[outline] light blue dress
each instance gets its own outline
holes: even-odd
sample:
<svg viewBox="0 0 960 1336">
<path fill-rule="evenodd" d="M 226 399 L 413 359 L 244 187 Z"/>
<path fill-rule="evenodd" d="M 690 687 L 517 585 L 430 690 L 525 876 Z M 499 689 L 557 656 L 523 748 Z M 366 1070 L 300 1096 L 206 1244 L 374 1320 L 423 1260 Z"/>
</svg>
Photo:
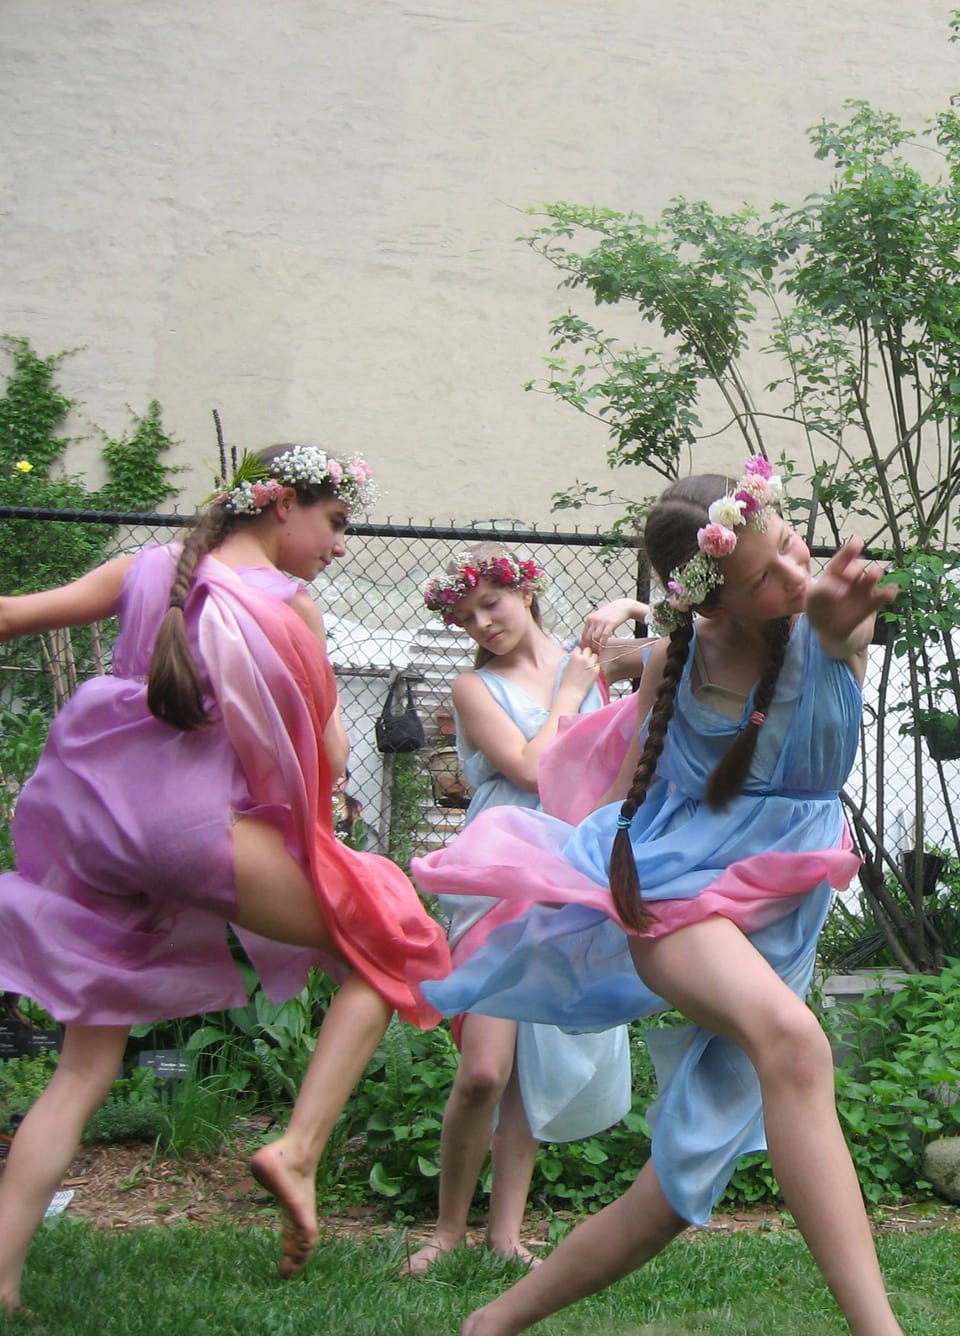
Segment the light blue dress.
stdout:
<svg viewBox="0 0 960 1336">
<path fill-rule="evenodd" d="M 593 1135 L 619 1121 L 631 1108 L 631 1072 L 628 1029 L 621 1025 L 601 1033 L 572 1035 L 550 1025 L 519 1023 L 517 1038 L 517 1069 L 523 1103 L 532 1135 L 540 1140 L 559 1142 L 577 1140 Z M 468 808 L 467 824 L 483 811 L 502 805 L 537 808 L 538 794 L 520 788 L 493 767 L 481 751 L 467 745 L 458 726 L 457 748 L 465 778 L 475 791 Z M 529 740 L 541 729 L 549 712 L 517 685 L 486 669 L 476 671 L 492 696 Z M 449 920 L 450 947 L 455 956 L 460 939 L 498 904 L 498 897 L 442 895 L 440 907 Z M 580 714 L 599 709 L 604 701 L 595 685 L 581 703 Z M 568 659 L 566 655 L 557 670 L 555 693 Z"/>
<path fill-rule="evenodd" d="M 805 617 L 795 623 L 784 664 L 744 790 L 723 812 L 712 811 L 702 802 L 707 775 L 752 710 L 753 692 L 735 720 L 696 697 L 691 682 L 692 653 L 688 658 L 655 780 L 631 824 L 630 835 L 644 898 L 659 917 L 651 936 L 671 931 L 718 913 L 737 923 L 789 987 L 804 997 L 812 976 L 817 942 L 835 888 L 847 885 L 859 862 L 851 847 L 838 795 L 855 757 L 862 702 L 860 688 L 847 664 L 826 658 Z M 520 919 L 497 928 L 480 950 L 444 980 L 423 985 L 426 996 L 443 1012 L 469 1010 L 585 1031 L 668 1009 L 637 975 L 606 883 L 619 803 L 595 810 L 575 827 L 541 812 L 486 813 L 441 853 L 414 864 L 415 876 L 425 890 L 437 893 L 455 879 L 476 893 L 506 866 L 517 868 L 516 894 L 526 900 L 565 902 L 560 909 L 537 905 Z M 653 1159 L 661 1186 L 676 1212 L 694 1224 L 705 1222 L 743 1154 L 766 1148 L 759 1085 L 753 1066 L 738 1046 L 694 1024 L 648 1031 L 660 1094 L 649 1110 Z M 569 744 L 598 724 L 600 715 L 572 725 Z M 570 783 L 577 784 L 583 774 L 570 766 Z"/>
</svg>

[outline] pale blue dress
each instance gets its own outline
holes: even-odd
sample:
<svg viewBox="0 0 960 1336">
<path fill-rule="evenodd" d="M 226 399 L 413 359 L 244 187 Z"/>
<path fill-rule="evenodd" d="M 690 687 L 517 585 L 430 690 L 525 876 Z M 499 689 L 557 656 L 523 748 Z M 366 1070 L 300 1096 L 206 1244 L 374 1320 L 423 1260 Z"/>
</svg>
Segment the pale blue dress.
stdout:
<svg viewBox="0 0 960 1336">
<path fill-rule="evenodd" d="M 595 1134 L 619 1121 L 631 1108 L 631 1071 L 628 1029 L 621 1025 L 601 1033 L 572 1035 L 549 1025 L 520 1022 L 517 1037 L 517 1069 L 523 1103 L 532 1135 L 539 1140 L 558 1142 L 578 1140 Z M 475 790 L 467 812 L 467 824 L 488 808 L 506 805 L 535 808 L 539 805 L 538 794 L 520 788 L 495 769 L 482 752 L 467 745 L 458 726 L 458 753 L 466 780 Z M 542 727 L 549 712 L 515 684 L 490 671 L 479 669 L 477 674 L 495 699 L 529 741 Z M 449 920 L 450 949 L 455 952 L 458 941 L 498 903 L 497 897 L 442 895 L 440 907 Z M 580 714 L 599 709 L 604 701 L 595 685 L 582 702 Z M 557 671 L 555 691 L 569 657 L 565 656 Z"/>
<path fill-rule="evenodd" d="M 848 665 L 825 656 L 805 617 L 799 618 L 790 637 L 783 667 L 743 792 L 719 813 L 702 802 L 707 775 L 752 710 L 753 692 L 735 720 L 697 696 L 690 678 L 694 654 L 688 658 L 654 782 L 631 824 L 630 835 L 644 898 L 660 919 L 649 935 L 660 935 L 717 913 L 737 923 L 788 986 L 804 997 L 814 968 L 817 940 L 835 888 L 846 887 L 860 862 L 850 844 L 839 795 L 855 757 L 862 703 L 860 688 Z M 437 894 L 453 883 L 478 893 L 506 867 L 516 868 L 515 893 L 524 900 L 562 902 L 563 908 L 534 907 L 520 919 L 495 929 L 484 945 L 446 979 L 423 985 L 429 1000 L 447 1014 L 465 1010 L 589 1031 L 666 1010 L 666 1005 L 637 975 L 607 886 L 607 870 L 620 804 L 603 805 L 575 826 L 542 812 L 488 812 L 439 854 L 414 862 L 414 875 L 423 889 Z M 743 1050 L 700 1026 L 685 1024 L 646 1032 L 661 1092 L 648 1111 L 657 1176 L 671 1206 L 692 1224 L 705 1222 L 743 1154 L 766 1148 L 760 1092 L 755 1070 Z M 587 734 L 601 718 L 593 716 L 570 728 L 571 748 L 578 730 Z M 570 784 L 582 782 L 583 769 L 570 764 Z"/>
</svg>

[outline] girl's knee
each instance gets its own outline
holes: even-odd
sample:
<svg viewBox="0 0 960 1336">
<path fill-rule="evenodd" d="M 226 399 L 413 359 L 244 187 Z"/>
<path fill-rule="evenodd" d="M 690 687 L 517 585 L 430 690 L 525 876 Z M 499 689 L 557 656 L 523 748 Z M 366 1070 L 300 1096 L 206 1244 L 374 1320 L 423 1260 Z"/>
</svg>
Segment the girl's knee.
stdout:
<svg viewBox="0 0 960 1336">
<path fill-rule="evenodd" d="M 754 1058 L 761 1079 L 806 1088 L 833 1081 L 832 1051 L 827 1037 L 814 1014 L 799 998 L 795 1004 L 775 1009 L 766 1019 L 765 1032 Z"/>
<path fill-rule="evenodd" d="M 510 1078 L 510 1069 L 505 1069 L 495 1061 L 479 1060 L 463 1062 L 458 1070 L 455 1084 L 458 1096 L 466 1102 L 473 1105 L 496 1104 L 502 1096 Z"/>
</svg>

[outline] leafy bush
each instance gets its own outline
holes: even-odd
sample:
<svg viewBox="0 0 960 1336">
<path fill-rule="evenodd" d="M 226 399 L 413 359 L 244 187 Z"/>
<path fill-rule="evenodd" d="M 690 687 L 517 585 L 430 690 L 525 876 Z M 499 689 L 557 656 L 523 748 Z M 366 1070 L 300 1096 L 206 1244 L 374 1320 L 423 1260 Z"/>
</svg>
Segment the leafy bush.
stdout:
<svg viewBox="0 0 960 1336">
<path fill-rule="evenodd" d="M 12 1115 L 25 1113 L 45 1088 L 56 1065 L 58 1054 L 45 1050 L 33 1055 L 10 1058 L 0 1062 L 0 1132 L 10 1131 Z"/>
<path fill-rule="evenodd" d="M 912 975 L 897 992 L 870 991 L 860 1003 L 826 1009 L 823 1019 L 838 1052 L 837 1079 L 838 1110 L 865 1196 L 871 1202 L 900 1197 L 905 1192 L 930 1189 L 921 1174 L 922 1147 L 931 1139 L 960 1134 L 960 1010 L 960 959 L 952 959 L 939 976 Z"/>
<path fill-rule="evenodd" d="M 14 867 L 14 860 L 10 827 L 16 798 L 23 784 L 35 767 L 47 735 L 49 720 L 41 710 L 20 711 L 0 709 L 0 872 Z"/>
<path fill-rule="evenodd" d="M 133 1141 L 156 1141 L 165 1127 L 166 1119 L 162 1104 L 163 1092 L 152 1069 L 146 1066 L 133 1068 L 128 1076 L 117 1080 L 104 1104 L 94 1115 L 84 1132 L 83 1141 L 95 1144 L 109 1144 Z"/>
</svg>

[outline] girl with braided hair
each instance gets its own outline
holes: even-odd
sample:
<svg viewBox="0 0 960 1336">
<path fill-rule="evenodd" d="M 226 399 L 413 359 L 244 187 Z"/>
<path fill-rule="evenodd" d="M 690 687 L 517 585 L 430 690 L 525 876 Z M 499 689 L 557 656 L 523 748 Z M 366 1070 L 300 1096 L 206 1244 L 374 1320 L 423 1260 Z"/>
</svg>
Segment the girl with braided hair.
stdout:
<svg viewBox="0 0 960 1336">
<path fill-rule="evenodd" d="M 66 1026 L 62 1051 L 52 1080 L 17 1130 L 0 1185 L 0 1309 L 16 1308 L 27 1249 L 90 1117 L 108 1094 L 122 1059 L 130 1026 L 246 1004 L 243 976 L 228 947 L 230 923 L 271 996 L 279 1002 L 301 991 L 310 965 L 322 968 L 341 984 L 326 1013 L 302 1088 L 286 1131 L 252 1159 L 252 1174 L 278 1199 L 283 1227 L 280 1274 L 289 1277 L 305 1263 L 316 1241 L 315 1171 L 327 1138 L 394 1012 L 426 1029 L 440 1018 L 415 990 L 417 982 L 449 969 L 447 941 L 403 873 L 385 858 L 354 852 L 336 838 L 332 812 L 333 777 L 344 771 L 348 749 L 319 611 L 303 584 L 344 554 L 350 510 L 372 499 L 371 471 L 359 456 L 342 462 L 317 447 L 284 445 L 243 457 L 231 485 L 214 499 L 186 540 L 115 558 L 63 588 L 0 600 L 0 640 L 119 616 L 111 675 L 84 682 L 54 721 L 44 753 L 18 801 L 13 830 L 18 869 L 0 877 L 0 989 L 32 997 Z"/>
<path fill-rule="evenodd" d="M 895 595 L 856 539 L 847 543 L 812 581 L 808 548 L 779 513 L 780 481 L 758 456 L 736 484 L 712 474 L 673 483 L 649 512 L 643 540 L 666 597 L 654 608 L 653 629 L 659 632 L 636 695 L 571 724 L 540 763 L 541 813 L 500 810 L 482 814 L 445 850 L 414 862 L 414 876 L 427 892 L 490 893 L 540 902 L 521 921 L 498 928 L 469 960 L 423 992 L 445 1013 L 471 1011 L 589 1031 L 676 1007 L 691 1023 L 648 1032 L 660 1093 L 650 1109 L 652 1156 L 625 1195 L 576 1228 L 537 1270 L 466 1320 L 461 1336 L 510 1336 L 646 1263 L 690 1223 L 705 1223 L 743 1154 L 767 1148 L 783 1194 L 854 1336 L 903 1336 L 886 1296 L 855 1172 L 837 1119 L 830 1045 L 804 1000 L 832 890 L 847 886 L 858 865 L 838 797 L 857 747 L 866 654 L 876 610 Z"/>
</svg>

